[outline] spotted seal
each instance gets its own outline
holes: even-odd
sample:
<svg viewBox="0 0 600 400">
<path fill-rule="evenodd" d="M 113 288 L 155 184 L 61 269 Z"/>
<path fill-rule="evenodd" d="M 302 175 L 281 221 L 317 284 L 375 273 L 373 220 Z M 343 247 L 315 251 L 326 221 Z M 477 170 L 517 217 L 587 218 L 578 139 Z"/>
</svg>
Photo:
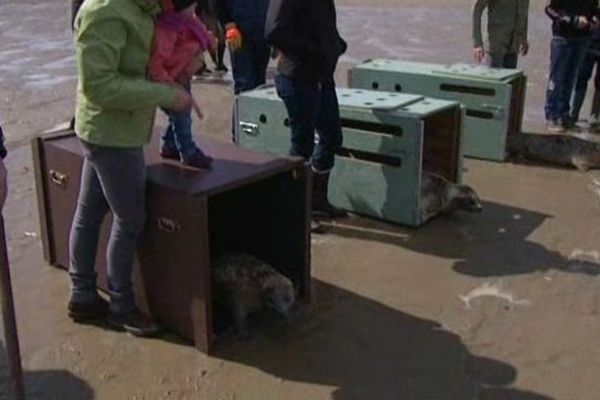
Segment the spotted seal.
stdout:
<svg viewBox="0 0 600 400">
<path fill-rule="evenodd" d="M 259 313 L 267 309 L 273 310 L 285 318 L 289 318 L 293 306 L 295 302 L 295 291 L 292 281 L 268 264 L 251 255 L 242 253 L 226 253 L 217 259 L 213 266 L 212 277 L 215 290 L 215 299 L 223 305 L 230 313 L 233 318 L 237 332 L 244 337 L 248 337 L 250 333 L 248 322 L 248 315 Z"/>
<path fill-rule="evenodd" d="M 423 223 L 442 213 L 448 213 L 460 210 L 473 213 L 477 213 L 482 211 L 482 204 L 477 194 L 471 187 L 451 182 L 439 175 L 434 173 L 424 172 L 422 176 L 421 189 L 421 196 L 419 206 L 419 212 L 420 218 Z"/>
<path fill-rule="evenodd" d="M 569 135 L 550 135 L 521 133 L 514 135 L 509 135 L 507 142 L 507 152 L 509 157 L 513 159 L 523 159 L 551 164 L 566 167 L 574 167 L 581 171 L 587 171 L 593 168 L 600 168 L 600 143 Z"/>
</svg>

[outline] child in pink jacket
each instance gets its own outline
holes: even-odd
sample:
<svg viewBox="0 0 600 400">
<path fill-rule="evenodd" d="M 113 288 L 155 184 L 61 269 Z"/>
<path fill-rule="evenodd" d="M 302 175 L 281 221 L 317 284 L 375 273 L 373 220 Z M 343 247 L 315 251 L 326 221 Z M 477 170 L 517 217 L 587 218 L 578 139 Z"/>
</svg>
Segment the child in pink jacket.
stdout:
<svg viewBox="0 0 600 400">
<path fill-rule="evenodd" d="M 156 21 L 154 42 L 149 67 L 149 76 L 153 81 L 166 82 L 176 85 L 182 85 L 187 91 L 191 93 L 191 78 L 195 72 L 203 66 L 202 53 L 213 49 L 216 45 L 214 38 L 194 13 L 196 0 L 169 0 L 164 2 L 164 12 L 159 15 Z M 212 162 L 211 158 L 203 153 L 201 149 L 197 147 L 193 139 L 191 128 L 192 123 L 191 110 L 183 112 L 175 112 L 171 110 L 164 110 L 169 117 L 169 124 L 161 139 L 160 153 L 163 158 L 180 160 L 183 164 L 198 168 L 209 168 Z"/>
</svg>

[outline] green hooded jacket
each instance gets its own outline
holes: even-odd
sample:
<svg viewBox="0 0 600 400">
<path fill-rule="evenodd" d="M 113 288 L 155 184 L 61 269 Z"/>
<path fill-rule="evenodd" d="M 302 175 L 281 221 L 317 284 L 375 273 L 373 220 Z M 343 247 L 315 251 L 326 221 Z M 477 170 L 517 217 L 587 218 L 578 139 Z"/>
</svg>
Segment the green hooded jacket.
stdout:
<svg viewBox="0 0 600 400">
<path fill-rule="evenodd" d="M 79 77 L 77 92 L 76 129 L 77 134 L 83 141 L 102 146 L 124 148 L 142 147 L 150 138 L 157 106 L 167 107 L 173 104 L 176 93 L 174 88 L 147 80 L 147 66 L 150 58 L 154 29 L 154 16 L 162 10 L 158 0 L 86 0 L 79 11 L 75 24 L 76 57 Z"/>
<path fill-rule="evenodd" d="M 483 12 L 487 7 L 488 11 L 488 33 L 489 41 L 488 52 L 492 54 L 501 54 L 518 52 L 520 45 L 527 42 L 528 24 L 529 0 L 475 0 L 472 13 L 473 21 L 473 34 L 474 48 L 483 47 L 483 42 L 481 24 Z"/>
</svg>

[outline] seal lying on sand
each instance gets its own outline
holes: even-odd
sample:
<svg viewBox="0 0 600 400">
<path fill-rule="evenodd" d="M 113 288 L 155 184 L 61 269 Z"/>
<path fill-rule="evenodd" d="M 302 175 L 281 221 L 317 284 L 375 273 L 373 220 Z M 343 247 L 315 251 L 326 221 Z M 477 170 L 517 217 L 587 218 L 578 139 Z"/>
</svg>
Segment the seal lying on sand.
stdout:
<svg viewBox="0 0 600 400">
<path fill-rule="evenodd" d="M 473 213 L 478 213 L 482 211 L 482 206 L 479 198 L 476 192 L 470 187 L 466 185 L 462 185 L 451 182 L 439 175 L 432 173 L 424 172 L 422 176 L 421 195 L 419 210 L 420 218 L 423 223 L 429 220 L 440 213 L 447 213 L 459 210 L 465 211 Z"/>
<path fill-rule="evenodd" d="M 507 142 L 507 152 L 509 156 L 514 159 L 523 159 L 547 163 L 560 166 L 569 167 L 574 167 L 581 171 L 587 171 L 592 168 L 600 168 L 600 143 L 586 140 L 578 137 L 567 135 L 551 135 L 520 133 L 521 134 L 509 135 Z"/>
<path fill-rule="evenodd" d="M 273 310 L 287 319 L 290 315 L 295 299 L 295 290 L 291 280 L 280 273 L 271 266 L 251 255 L 239 253 L 227 253 L 217 259 L 213 267 L 212 277 L 215 288 L 215 299 L 223 305 L 230 313 L 233 318 L 237 331 L 242 336 L 247 338 L 250 334 L 248 322 L 248 315 L 259 313 L 268 308 Z"/>
</svg>

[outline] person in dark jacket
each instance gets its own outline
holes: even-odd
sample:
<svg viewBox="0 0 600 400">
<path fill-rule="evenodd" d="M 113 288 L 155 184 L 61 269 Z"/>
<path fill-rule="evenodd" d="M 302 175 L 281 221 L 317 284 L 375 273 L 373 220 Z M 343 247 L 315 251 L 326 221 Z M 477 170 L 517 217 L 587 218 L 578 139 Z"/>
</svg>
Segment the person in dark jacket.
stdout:
<svg viewBox="0 0 600 400">
<path fill-rule="evenodd" d="M 570 102 L 577 74 L 578 67 L 585 54 L 592 26 L 595 20 L 598 7 L 598 0 L 550 0 L 546 8 L 547 15 L 552 19 L 552 26 L 553 36 L 551 44 L 551 54 L 549 79 L 547 91 L 545 111 L 548 129 L 552 133 L 561 133 L 573 126 L 574 122 L 570 118 Z"/>
<path fill-rule="evenodd" d="M 290 155 L 300 156 L 309 161 L 314 172 L 313 187 L 313 215 L 333 218 L 344 217 L 346 213 L 330 204 L 327 197 L 330 172 L 334 166 L 334 158 L 342 144 L 342 136 L 338 101 L 335 88 L 334 73 L 340 56 L 346 51 L 347 45 L 338 32 L 334 0 L 271 0 L 265 32 L 268 40 L 279 53 L 277 74 L 275 80 L 278 94 L 284 102 L 290 118 L 291 134 L 291 142 Z M 318 135 L 318 143 L 315 145 L 315 130 Z"/>
<path fill-rule="evenodd" d="M 218 17 L 225 30 L 226 38 L 230 53 L 234 83 L 234 91 L 236 95 L 242 92 L 249 91 L 266 83 L 266 72 L 270 57 L 270 48 L 264 37 L 265 21 L 269 0 L 216 0 L 215 4 Z"/>
<path fill-rule="evenodd" d="M 584 58 L 579 67 L 575 89 L 572 102 L 571 121 L 575 122 L 579 121 L 580 113 L 586 95 L 588 83 L 595 69 L 595 73 L 594 84 L 595 92 L 592 105 L 591 118 L 588 122 L 593 127 L 597 126 L 599 122 L 598 120 L 600 112 L 600 102 L 598 96 L 600 88 L 600 29 L 597 27 L 593 29 L 590 41 Z"/>
</svg>

